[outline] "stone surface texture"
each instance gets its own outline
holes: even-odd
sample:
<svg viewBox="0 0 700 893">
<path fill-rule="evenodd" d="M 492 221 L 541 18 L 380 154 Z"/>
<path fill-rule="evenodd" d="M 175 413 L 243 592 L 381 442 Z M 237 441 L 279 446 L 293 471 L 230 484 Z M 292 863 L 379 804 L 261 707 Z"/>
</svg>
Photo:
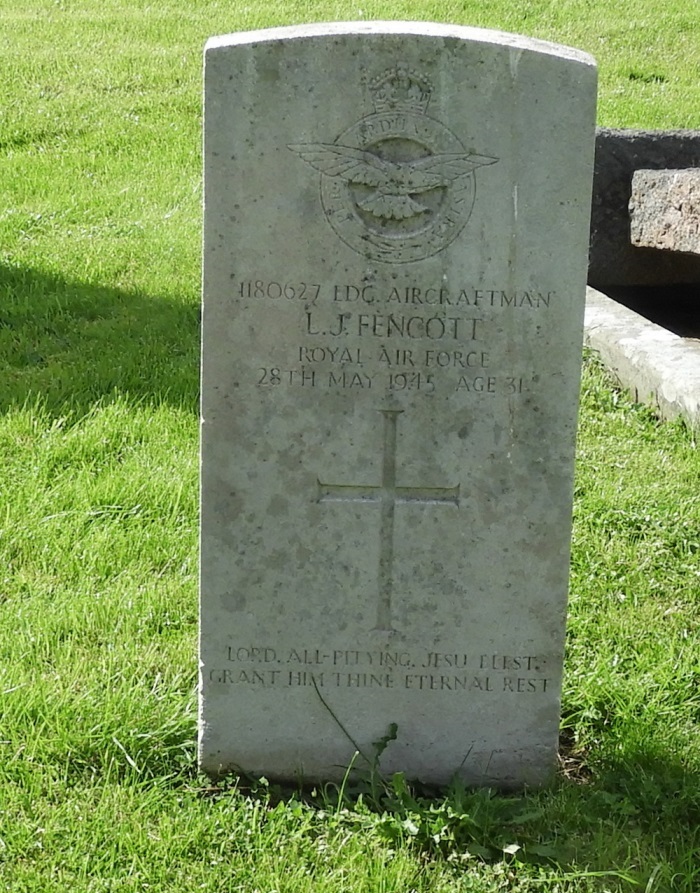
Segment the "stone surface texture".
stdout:
<svg viewBox="0 0 700 893">
<path fill-rule="evenodd" d="M 662 285 L 700 282 L 700 258 L 688 255 L 668 255 L 650 248 L 637 247 L 631 242 L 629 208 L 634 173 L 640 169 L 652 170 L 700 168 L 700 131 L 656 131 L 614 130 L 599 128 L 596 137 L 588 283 L 595 288 L 605 290 L 606 286 Z"/>
<path fill-rule="evenodd" d="M 585 338 L 587 345 L 597 351 L 606 366 L 624 387 L 630 391 L 636 401 L 650 404 L 664 418 L 683 416 L 691 425 L 700 426 L 700 339 L 683 338 L 652 322 L 590 287 L 587 292 L 585 320 Z"/>
<path fill-rule="evenodd" d="M 556 764 L 571 515 L 572 477 L 585 287 L 596 94 L 596 65 L 583 53 L 510 35 L 427 23 L 374 23 L 307 26 L 219 37 L 208 42 L 205 59 L 205 233 L 204 237 L 200 763 L 212 775 L 238 768 L 280 779 L 341 779 L 350 763 L 367 768 L 380 738 L 397 729 L 381 759 L 381 771 L 444 784 L 457 774 L 470 783 L 509 786 L 546 781 Z"/>
<path fill-rule="evenodd" d="M 634 173 L 630 204 L 631 240 L 636 246 L 700 255 L 700 168 L 686 170 L 666 171 L 639 170 Z"/>
</svg>

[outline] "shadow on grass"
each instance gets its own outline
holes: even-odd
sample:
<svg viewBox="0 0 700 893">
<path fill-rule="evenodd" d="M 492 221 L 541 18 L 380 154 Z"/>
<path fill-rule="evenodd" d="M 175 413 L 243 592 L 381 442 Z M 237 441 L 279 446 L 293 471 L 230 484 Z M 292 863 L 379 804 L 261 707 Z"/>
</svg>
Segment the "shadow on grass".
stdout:
<svg viewBox="0 0 700 893">
<path fill-rule="evenodd" d="M 135 402 L 159 405 L 165 402 L 197 412 L 199 367 L 199 304 L 197 294 L 157 297 L 92 283 L 71 280 L 35 270 L 0 264 L 0 410 L 39 402 L 52 417 L 82 417 L 98 402 L 122 397 Z"/>
</svg>

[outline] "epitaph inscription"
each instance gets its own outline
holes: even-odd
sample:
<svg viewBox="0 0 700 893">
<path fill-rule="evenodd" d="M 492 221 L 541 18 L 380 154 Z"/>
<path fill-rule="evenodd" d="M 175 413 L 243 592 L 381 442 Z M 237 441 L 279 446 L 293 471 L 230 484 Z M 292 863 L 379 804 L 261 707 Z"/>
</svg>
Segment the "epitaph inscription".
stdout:
<svg viewBox="0 0 700 893">
<path fill-rule="evenodd" d="M 374 629 L 378 631 L 393 631 L 391 608 L 393 580 L 395 511 L 397 504 L 451 505 L 458 508 L 460 487 L 436 488 L 399 486 L 396 481 L 397 421 L 403 410 L 379 409 L 384 421 L 381 483 L 376 485 L 329 484 L 318 482 L 319 502 L 379 503 L 381 512 L 378 578 L 378 598 L 376 622 Z"/>
<path fill-rule="evenodd" d="M 281 650 L 270 645 L 228 645 L 220 663 L 208 671 L 208 681 L 217 685 L 268 688 L 272 686 L 285 688 L 310 687 L 321 689 L 384 689 L 441 693 L 446 696 L 486 699 L 505 693 L 527 696 L 546 692 L 554 681 L 549 675 L 547 657 L 535 655 L 511 655 L 484 653 L 445 653 L 430 651 L 362 651 L 350 649 L 329 650 L 298 646 Z"/>
</svg>

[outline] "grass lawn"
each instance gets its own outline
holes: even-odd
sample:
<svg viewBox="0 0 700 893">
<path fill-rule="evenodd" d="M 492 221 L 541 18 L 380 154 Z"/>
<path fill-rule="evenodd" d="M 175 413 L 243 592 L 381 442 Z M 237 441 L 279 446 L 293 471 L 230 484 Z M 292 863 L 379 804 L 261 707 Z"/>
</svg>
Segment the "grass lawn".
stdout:
<svg viewBox="0 0 700 893">
<path fill-rule="evenodd" d="M 698 893 L 700 882 L 700 463 L 694 434 L 680 422 L 663 423 L 613 388 L 593 356 L 586 360 L 581 409 L 560 778 L 550 790 L 509 796 L 453 789 L 435 797 L 375 777 L 342 791 L 283 792 L 266 785 L 213 787 L 196 772 L 197 493 L 200 230 L 201 50 L 210 35 L 276 24 L 329 19 L 415 18 L 493 27 L 578 46 L 597 57 L 600 67 L 599 124 L 623 127 L 700 128 L 700 8 L 697 0 L 443 0 L 229 3 L 201 0 L 0 0 L 0 36 L 5 64 L 0 97 L 3 202 L 0 206 L 0 488 L 0 888 L 15 893 L 127 893 L 359 891 L 623 893 Z"/>
</svg>

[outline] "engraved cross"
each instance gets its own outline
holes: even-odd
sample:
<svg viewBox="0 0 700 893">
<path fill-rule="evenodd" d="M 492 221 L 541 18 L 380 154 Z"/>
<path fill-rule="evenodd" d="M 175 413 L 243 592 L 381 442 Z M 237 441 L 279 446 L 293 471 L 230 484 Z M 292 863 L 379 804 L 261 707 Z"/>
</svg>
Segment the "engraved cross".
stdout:
<svg viewBox="0 0 700 893">
<path fill-rule="evenodd" d="M 384 418 L 382 468 L 381 482 L 377 485 L 329 484 L 318 481 L 318 502 L 332 502 L 379 503 L 381 511 L 378 580 L 378 604 L 375 630 L 392 631 L 392 600 L 394 545 L 394 518 L 396 505 L 415 503 L 431 505 L 449 504 L 459 507 L 459 486 L 447 488 L 405 487 L 396 484 L 396 453 L 398 417 L 404 410 L 379 410 Z"/>
</svg>

